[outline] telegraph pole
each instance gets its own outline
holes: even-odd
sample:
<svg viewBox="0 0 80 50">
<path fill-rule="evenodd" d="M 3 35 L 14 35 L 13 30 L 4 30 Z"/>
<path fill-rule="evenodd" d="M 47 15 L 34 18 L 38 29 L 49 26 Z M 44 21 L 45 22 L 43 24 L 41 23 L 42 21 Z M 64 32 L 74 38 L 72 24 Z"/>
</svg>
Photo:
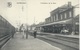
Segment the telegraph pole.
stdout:
<svg viewBox="0 0 80 50">
<path fill-rule="evenodd" d="M 34 25 L 35 23 L 35 16 L 34 18 Z"/>
<path fill-rule="evenodd" d="M 26 5 L 26 0 L 20 1 L 17 2 L 18 5 L 21 5 L 23 7 L 21 8 L 22 12 L 24 11 L 24 5 Z M 19 20 L 19 24 L 21 24 Z M 20 18 L 20 15 L 19 18 Z M 23 13 L 22 13 L 23 14 Z"/>
</svg>

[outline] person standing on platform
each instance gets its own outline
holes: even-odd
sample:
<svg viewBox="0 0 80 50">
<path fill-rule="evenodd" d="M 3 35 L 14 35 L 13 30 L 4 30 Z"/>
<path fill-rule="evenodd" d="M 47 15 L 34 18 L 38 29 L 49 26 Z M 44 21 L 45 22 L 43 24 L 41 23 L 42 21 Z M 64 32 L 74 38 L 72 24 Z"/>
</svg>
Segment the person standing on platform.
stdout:
<svg viewBox="0 0 80 50">
<path fill-rule="evenodd" d="M 25 34 L 25 28 L 23 24 L 20 26 L 20 31 L 22 35 L 22 38 L 26 37 L 25 36 L 24 32 Z"/>
<path fill-rule="evenodd" d="M 34 31 L 33 35 L 34 33 L 34 38 L 36 38 L 37 32 L 35 29 Z"/>
<path fill-rule="evenodd" d="M 25 29 L 26 39 L 28 39 L 28 35 L 29 31 L 28 32 L 28 27 L 29 26 L 25 25 Z"/>
<path fill-rule="evenodd" d="M 25 34 L 26 32 L 26 39 L 28 39 L 28 30 L 26 30 Z"/>
<path fill-rule="evenodd" d="M 22 32 L 22 38 L 24 38 L 25 37 L 24 30 Z"/>
</svg>

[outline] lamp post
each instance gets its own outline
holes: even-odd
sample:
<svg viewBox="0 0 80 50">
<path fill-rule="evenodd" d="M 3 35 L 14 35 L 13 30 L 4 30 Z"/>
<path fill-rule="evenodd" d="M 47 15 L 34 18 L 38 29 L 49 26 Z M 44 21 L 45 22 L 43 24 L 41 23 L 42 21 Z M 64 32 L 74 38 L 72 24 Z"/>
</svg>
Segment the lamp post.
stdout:
<svg viewBox="0 0 80 50">
<path fill-rule="evenodd" d="M 21 7 L 22 11 L 23 12 L 24 10 L 24 5 L 26 5 L 26 0 L 22 0 L 24 1 L 18 1 L 17 4 L 23 6 Z M 21 15 L 22 14 L 23 14 L 22 12 Z M 23 16 L 24 15 L 22 15 L 22 16 Z M 20 19 L 20 16 L 19 17 Z M 19 22 L 20 24 L 20 21 Z"/>
<path fill-rule="evenodd" d="M 34 18 L 34 25 L 35 23 L 35 16 Z"/>
</svg>

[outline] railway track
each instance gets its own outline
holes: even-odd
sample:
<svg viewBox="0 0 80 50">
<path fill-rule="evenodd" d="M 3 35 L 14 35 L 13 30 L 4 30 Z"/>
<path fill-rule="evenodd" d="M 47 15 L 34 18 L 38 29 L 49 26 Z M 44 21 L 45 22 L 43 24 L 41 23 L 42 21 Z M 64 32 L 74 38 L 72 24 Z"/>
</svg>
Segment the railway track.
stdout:
<svg viewBox="0 0 80 50">
<path fill-rule="evenodd" d="M 12 37 L 8 35 L 5 36 L 1 38 L 0 39 L 0 48 L 2 48 L 2 46 Z"/>
<path fill-rule="evenodd" d="M 78 44 L 79 44 L 79 38 L 73 38 L 60 36 L 55 35 L 54 37 L 53 35 L 47 36 L 46 34 L 46 38 L 47 37 L 55 39 L 61 40 L 73 43 Z"/>
<path fill-rule="evenodd" d="M 50 41 L 54 43 L 54 42 L 59 44 L 62 45 L 72 48 L 75 50 L 79 50 L 79 39 L 78 38 L 74 38 L 66 37 L 59 36 L 53 35 L 55 36 L 51 35 L 44 35 L 42 36 L 38 36 L 39 39 L 44 39 L 48 41 Z"/>
</svg>

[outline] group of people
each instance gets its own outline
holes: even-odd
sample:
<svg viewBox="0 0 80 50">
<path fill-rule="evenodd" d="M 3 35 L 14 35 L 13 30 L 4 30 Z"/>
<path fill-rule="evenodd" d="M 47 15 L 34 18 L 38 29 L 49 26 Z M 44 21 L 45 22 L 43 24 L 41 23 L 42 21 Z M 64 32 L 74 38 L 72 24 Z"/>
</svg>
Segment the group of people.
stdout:
<svg viewBox="0 0 80 50">
<path fill-rule="evenodd" d="M 22 37 L 23 39 L 26 35 L 26 40 L 28 37 L 29 31 L 27 30 L 28 31 L 23 31 L 22 34 L 23 34 Z M 33 37 L 36 38 L 37 32 L 35 29 L 33 32 Z"/>
<path fill-rule="evenodd" d="M 65 34 L 65 35 L 69 34 L 69 29 L 63 28 L 60 33 Z"/>
</svg>

